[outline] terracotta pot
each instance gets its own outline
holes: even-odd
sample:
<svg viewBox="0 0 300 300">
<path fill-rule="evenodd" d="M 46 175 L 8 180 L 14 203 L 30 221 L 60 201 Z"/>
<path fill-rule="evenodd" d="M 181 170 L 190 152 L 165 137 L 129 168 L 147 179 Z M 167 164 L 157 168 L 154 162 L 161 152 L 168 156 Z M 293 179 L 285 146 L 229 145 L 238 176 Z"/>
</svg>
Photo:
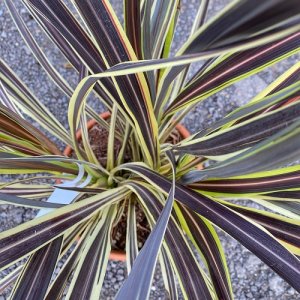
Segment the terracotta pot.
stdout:
<svg viewBox="0 0 300 300">
<path fill-rule="evenodd" d="M 126 253 L 122 251 L 120 251 L 112 250 L 109 257 L 110 260 L 125 261 L 126 261 Z M 176 128 L 180 134 L 184 139 L 190 136 L 190 134 L 188 130 L 182 125 L 177 123 Z M 68 157 L 71 156 L 73 149 L 69 146 L 67 146 L 64 151 L 63 154 Z M 92 120 L 88 121 L 87 124 L 87 129 L 89 130 L 94 127 L 97 123 L 93 118 Z M 105 112 L 99 115 L 105 120 L 109 118 L 111 114 L 109 113 L 111 112 Z M 77 130 L 76 136 L 77 140 L 81 140 L 82 136 L 82 134 L 81 130 Z"/>
</svg>

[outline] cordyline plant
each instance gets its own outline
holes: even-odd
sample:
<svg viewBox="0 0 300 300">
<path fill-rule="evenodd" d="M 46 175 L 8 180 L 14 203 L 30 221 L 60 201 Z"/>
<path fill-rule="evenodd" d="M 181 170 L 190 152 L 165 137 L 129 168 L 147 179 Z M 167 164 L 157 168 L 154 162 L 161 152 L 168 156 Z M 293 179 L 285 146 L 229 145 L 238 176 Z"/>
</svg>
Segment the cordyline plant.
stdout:
<svg viewBox="0 0 300 300">
<path fill-rule="evenodd" d="M 174 144 L 168 139 L 175 127 L 195 105 L 224 88 L 298 52 L 300 44 L 300 6 L 298 0 L 235 0 L 214 18 L 205 23 L 208 0 L 202 0 L 189 37 L 174 57 L 170 52 L 180 10 L 180 0 L 124 0 L 124 27 L 119 21 L 108 0 L 72 0 L 79 16 L 61 0 L 21 0 L 38 24 L 78 73 L 79 83 L 74 91 L 49 61 L 15 8 L 13 0 L 4 0 L 12 17 L 33 54 L 51 78 L 69 98 L 68 118 L 70 131 L 66 130 L 2 60 L 0 66 L 0 160 L 1 174 L 30 174 L 24 179 L 1 183 L 0 196 L 1 202 L 40 209 L 36 218 L 0 234 L 0 268 L 4 269 L 23 259 L 28 259 L 0 282 L 1 289 L 14 283 L 11 299 L 61 299 L 66 292 L 68 299 L 99 299 L 111 247 L 112 229 L 127 208 L 126 258 L 129 275 L 117 295 L 117 299 L 144 299 L 148 298 L 156 262 L 160 263 L 166 290 L 172 299 L 178 299 L 178 284 L 185 299 L 233 299 L 233 294 L 225 256 L 215 227 L 229 234 L 256 255 L 298 291 L 300 291 L 300 220 L 300 164 L 295 163 L 300 156 L 300 62 L 289 69 L 247 104 L 195 134 Z M 107 159 L 105 165 L 100 163 L 92 149 L 86 124 L 91 118 L 108 131 Z M 152 230 L 142 249 L 138 250 L 135 208 L 138 204 L 142 209 Z M 89 94 L 94 94 L 96 100 L 106 105 L 111 119 L 103 119 L 86 103 Z M 63 156 L 57 146 L 48 138 L 50 133 L 74 150 L 73 159 Z M 237 204 L 234 199 L 248 199 L 266 208 L 261 210 Z M 190 63 L 205 62 L 189 80 Z M 38 122 L 42 130 L 36 128 L 23 118 L 23 114 Z M 67 253 L 62 268 L 56 271 L 57 262 Z M 75 136 L 78 130 L 83 134 L 81 143 Z M 121 145 L 118 153 L 114 153 L 116 141 Z"/>
</svg>

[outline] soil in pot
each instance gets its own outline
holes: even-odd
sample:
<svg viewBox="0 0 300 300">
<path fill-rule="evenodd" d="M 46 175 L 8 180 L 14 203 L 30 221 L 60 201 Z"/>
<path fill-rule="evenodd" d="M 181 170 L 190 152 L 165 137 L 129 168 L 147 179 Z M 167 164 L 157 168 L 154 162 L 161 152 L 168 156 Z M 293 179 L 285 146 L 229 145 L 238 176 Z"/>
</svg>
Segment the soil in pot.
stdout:
<svg viewBox="0 0 300 300">
<path fill-rule="evenodd" d="M 89 141 L 97 159 L 98 159 L 102 166 L 106 167 L 108 136 L 108 131 L 104 128 L 97 124 L 89 130 Z M 121 202 L 120 205 L 125 205 L 124 210 L 117 224 L 113 227 L 112 234 L 112 250 L 121 251 L 125 251 L 126 242 L 127 220 L 127 204 Z M 141 249 L 147 239 L 149 235 L 151 230 L 146 217 L 140 205 L 137 202 L 136 207 L 136 218 L 137 230 L 138 248 Z M 182 138 L 178 130 L 174 128 L 174 130 L 166 142 L 174 144 L 179 142 Z M 116 138 L 114 145 L 115 159 L 121 148 L 121 143 Z M 125 153 L 125 162 L 130 160 L 130 152 L 128 149 Z"/>
<path fill-rule="evenodd" d="M 126 243 L 127 221 L 127 203 L 125 203 L 125 207 L 123 213 L 118 222 L 113 228 L 112 233 L 112 249 L 119 251 L 125 251 Z M 137 202 L 135 207 L 136 211 L 136 216 L 137 232 L 138 248 L 141 249 L 150 233 L 150 228 L 146 217 L 142 209 Z"/>
<path fill-rule="evenodd" d="M 91 146 L 91 147 L 94 152 L 96 157 L 103 167 L 106 167 L 107 156 L 108 136 L 109 132 L 98 124 L 97 123 L 94 127 L 89 130 L 89 139 Z M 121 148 L 121 142 L 117 139 L 115 139 L 114 146 L 115 159 L 117 159 L 117 156 Z M 127 149 L 125 152 L 124 162 L 128 162 L 130 159 L 130 153 Z"/>
</svg>

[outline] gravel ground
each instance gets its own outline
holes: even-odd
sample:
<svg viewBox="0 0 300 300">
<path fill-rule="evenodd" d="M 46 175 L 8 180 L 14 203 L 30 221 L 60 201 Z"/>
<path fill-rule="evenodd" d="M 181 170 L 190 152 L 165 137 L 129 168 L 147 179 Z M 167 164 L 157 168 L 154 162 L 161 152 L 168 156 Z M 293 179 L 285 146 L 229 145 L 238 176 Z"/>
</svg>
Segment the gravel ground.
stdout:
<svg viewBox="0 0 300 300">
<path fill-rule="evenodd" d="M 0 55 L 36 94 L 67 128 L 68 127 L 66 114 L 68 99 L 60 91 L 47 77 L 39 64 L 35 61 L 28 48 L 22 41 L 10 17 L 2 0 L 0 0 Z M 251 253 L 227 235 L 221 232 L 221 239 L 225 249 L 232 278 L 233 289 L 236 299 L 300 299 L 299 294 L 287 284 L 270 269 Z M 236 85 L 227 88 L 199 105 L 185 118 L 184 123 L 191 132 L 201 129 L 205 125 L 214 122 L 235 108 L 246 102 L 270 83 L 295 62 L 300 57 L 294 56 Z M 28 13 L 20 5 L 20 0 L 15 0 L 25 21 L 38 39 L 40 44 L 46 51 L 50 59 L 56 66 L 63 76 L 70 78 L 72 86 L 76 84 L 76 75 L 69 69 L 65 68 L 65 62 L 61 57 L 58 50 L 50 45 L 49 41 L 41 33 Z M 124 264 L 120 262 L 109 262 L 101 299 L 112 299 L 126 276 L 126 272 Z M 17 208 L 3 204 L 0 208 L 0 231 L 8 229 L 34 217 L 36 213 L 29 209 Z M 187 32 L 192 24 L 196 11 L 198 0 L 184 0 L 181 6 L 182 15 L 175 40 L 176 42 L 175 49 L 178 49 L 187 36 Z M 154 278 L 154 282 L 151 293 L 151 299 L 167 299 L 163 289 L 161 274 L 158 269 Z M 231 1 L 228 0 L 213 0 L 209 8 L 209 18 Z M 121 0 L 113 0 L 113 4 L 121 14 Z M 96 103 L 96 107 L 99 111 L 104 108 Z M 0 300 L 6 299 L 6 294 L 0 296 Z M 8 177 L 2 176 L 1 181 L 6 181 Z"/>
</svg>

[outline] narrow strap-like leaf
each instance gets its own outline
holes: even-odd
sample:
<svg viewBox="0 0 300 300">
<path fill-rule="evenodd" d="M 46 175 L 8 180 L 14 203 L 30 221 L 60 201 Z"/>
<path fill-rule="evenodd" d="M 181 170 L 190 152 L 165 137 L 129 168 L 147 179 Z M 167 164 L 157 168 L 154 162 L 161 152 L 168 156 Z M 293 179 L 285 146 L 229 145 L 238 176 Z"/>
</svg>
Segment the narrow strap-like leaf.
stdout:
<svg viewBox="0 0 300 300">
<path fill-rule="evenodd" d="M 250 40 L 254 40 L 264 38 L 275 32 L 279 33 L 287 28 L 295 25 L 299 20 L 299 8 L 298 1 L 294 0 L 287 2 L 284 0 L 264 1 L 256 0 L 244 0 L 242 1 L 234 1 L 214 18 L 204 26 L 201 27 L 181 48 L 178 55 L 194 53 L 201 51 L 231 44 L 244 43 Z M 164 79 L 158 91 L 160 91 L 157 102 L 157 106 L 161 107 L 166 100 L 170 85 L 174 79 L 183 69 L 183 67 L 169 69 L 164 75 Z M 242 14 L 243 18 L 240 17 Z"/>
<path fill-rule="evenodd" d="M 11 264 L 15 261 L 35 251 L 52 240 L 61 235 L 75 224 L 79 224 L 85 220 L 91 215 L 95 213 L 102 207 L 110 203 L 116 202 L 124 196 L 124 189 L 121 188 L 114 191 L 105 192 L 101 194 L 64 207 L 41 217 L 1 233 L 0 234 L 0 268 L 4 268 L 6 266 Z"/>
<path fill-rule="evenodd" d="M 185 222 L 191 237 L 198 248 L 199 248 L 207 263 L 207 264 L 213 284 L 219 299 L 226 299 L 230 300 L 233 299 L 231 284 L 230 280 L 229 273 L 226 262 L 225 255 L 218 237 L 213 227 L 208 221 L 203 219 L 194 212 L 186 207 L 180 204 L 180 211 L 182 214 L 184 222 Z"/>
<path fill-rule="evenodd" d="M 290 189 L 300 188 L 300 171 L 292 171 L 294 172 L 285 173 L 272 176 L 268 176 L 253 178 L 247 178 L 247 174 L 244 178 L 230 179 L 213 180 L 209 181 L 203 181 L 195 183 L 188 185 L 193 189 L 198 189 L 204 191 L 210 191 L 215 193 L 230 194 L 239 194 L 262 193 L 271 192 L 282 191 Z"/>
<path fill-rule="evenodd" d="M 88 238 L 86 247 L 82 253 L 77 266 L 74 272 L 69 291 L 65 299 L 99 299 L 108 260 L 109 253 L 111 249 L 110 242 L 111 230 L 115 215 L 116 215 L 116 209 L 115 204 L 101 211 L 101 218 L 96 225 L 94 230 Z"/>
<path fill-rule="evenodd" d="M 288 218 L 277 215 L 273 213 L 260 211 L 259 210 L 241 206 L 237 205 L 227 205 L 243 215 L 248 217 L 264 227 L 269 231 L 277 238 L 300 249 L 300 221 L 294 221 Z"/>
<path fill-rule="evenodd" d="M 200 76 L 185 88 L 176 98 L 172 103 L 165 114 L 167 114 L 172 111 L 176 111 L 178 108 L 188 104 L 192 104 L 232 84 L 236 81 L 242 78 L 245 78 L 258 72 L 264 67 L 271 65 L 282 59 L 299 51 L 300 33 L 299 32 L 278 41 L 256 48 L 230 55 L 201 76 Z"/>
<path fill-rule="evenodd" d="M 3 277 L 0 281 L 0 293 L 3 293 L 6 289 L 10 287 L 13 282 L 17 279 L 22 267 L 22 265 L 20 265 L 17 267 L 12 271 L 7 274 L 7 276 Z"/>
<path fill-rule="evenodd" d="M 48 139 L 39 129 L 35 127 L 27 121 L 22 118 L 17 114 L 1 104 L 0 105 L 0 131 L 13 137 L 18 137 L 18 138 L 31 143 L 45 152 L 44 154 L 56 154 L 60 155 L 61 153 L 57 148 L 55 144 Z"/>
<path fill-rule="evenodd" d="M 40 0 L 22 0 L 26 6 L 33 14 L 40 24 L 53 41 L 65 55 L 68 59 L 76 68 L 78 72 L 83 62 L 92 73 L 101 72 L 106 69 L 105 65 L 97 48 L 87 33 L 61 0 L 53 0 L 45 2 Z M 118 96 L 111 80 L 112 79 L 104 79 L 101 84 L 109 91 L 110 95 L 108 95 L 106 90 L 97 86 L 95 88 L 97 92 L 106 103 L 111 104 L 111 99 L 109 97 L 118 98 Z"/>
<path fill-rule="evenodd" d="M 94 36 L 101 50 L 102 57 L 108 67 L 125 61 L 136 60 L 135 54 L 116 16 L 107 0 L 89 0 L 84 2 L 76 1 L 77 6 L 79 7 L 80 11 Z M 118 77 L 114 79 L 118 87 L 119 95 L 126 110 L 134 121 L 139 124 L 138 136 L 141 141 L 145 143 L 144 152 L 149 153 L 154 163 L 157 153 L 157 126 L 152 109 L 152 105 L 147 84 L 143 74 Z"/>
<path fill-rule="evenodd" d="M 299 125 L 300 121 L 298 119 L 296 122 L 265 140 L 259 143 L 253 147 L 222 162 L 204 170 L 198 171 L 191 171 L 182 178 L 185 183 L 190 183 L 209 178 L 223 178 L 236 176 L 275 169 L 281 167 L 286 164 L 291 163 L 297 160 L 299 156 L 299 147 L 297 143 L 300 142 L 299 138 L 300 134 Z M 254 161 L 252 158 L 255 156 Z"/>
<path fill-rule="evenodd" d="M 207 280 L 206 276 L 199 266 L 192 250 L 186 240 L 186 237 L 179 227 L 174 218 L 171 217 L 167 226 L 165 236 L 165 241 L 164 248 L 166 253 L 169 253 L 168 258 L 170 264 L 169 268 L 173 268 L 184 296 L 186 299 L 198 299 L 199 295 L 201 295 L 202 299 L 211 299 L 209 282 Z M 142 202 L 143 202 L 149 211 L 154 221 L 158 219 L 165 205 L 159 201 L 153 190 L 148 186 L 134 182 L 130 182 L 130 186 L 132 186 Z M 173 286 L 173 273 L 172 271 L 169 275 L 172 276 L 169 280 Z"/>
<path fill-rule="evenodd" d="M 300 283 L 298 279 L 300 275 L 300 261 L 283 246 L 270 235 L 257 226 L 248 221 L 240 215 L 227 208 L 223 205 L 216 202 L 179 184 L 176 184 L 175 196 L 177 200 L 221 228 L 232 236 L 255 254 L 297 290 L 300 292 Z M 171 182 L 167 179 L 148 169 L 134 164 L 127 164 L 122 167 L 138 173 L 155 186 L 166 193 L 171 186 Z"/>
<path fill-rule="evenodd" d="M 167 287 L 170 297 L 170 299 L 175 300 L 179 299 L 178 298 L 178 291 L 177 287 L 176 276 L 173 269 L 170 259 L 165 249 L 163 247 L 162 250 L 162 258 L 166 272 L 166 277 L 168 284 L 168 289 Z"/>
<path fill-rule="evenodd" d="M 152 52 L 151 58 L 157 58 L 161 57 L 161 55 L 163 48 L 164 42 L 166 38 L 169 29 L 172 23 L 172 21 L 176 13 L 180 0 L 172 0 L 168 1 L 160 0 L 156 0 L 153 4 L 151 17 L 150 28 L 150 35 L 152 39 L 151 50 L 151 54 Z"/>
<path fill-rule="evenodd" d="M 68 257 L 62 267 L 60 271 L 55 278 L 51 284 L 49 288 L 45 297 L 45 300 L 60 299 L 63 295 L 65 288 L 67 284 L 70 279 L 71 274 L 75 268 L 82 252 L 85 246 L 88 241 L 86 237 L 90 234 L 91 230 L 93 229 L 92 222 L 88 222 L 88 224 L 85 224 L 84 229 L 80 228 L 81 226 L 76 227 L 76 232 L 75 236 L 77 237 L 77 241 Z M 69 237 L 73 240 L 70 236 L 65 236 L 65 242 Z M 66 249 L 70 249 L 69 247 Z M 70 244 L 73 245 L 73 243 Z"/>
<path fill-rule="evenodd" d="M 14 100 L 15 105 L 23 110 L 23 112 L 27 114 L 38 122 L 42 126 L 51 133 L 53 134 L 66 143 L 71 144 L 71 140 L 68 135 L 66 129 L 62 125 L 44 105 L 36 98 L 24 84 L 8 66 L 0 58 L 0 79 L 4 85 L 5 88 L 15 101 Z"/>
<path fill-rule="evenodd" d="M 127 215 L 128 213 L 127 222 L 126 243 L 126 258 L 128 274 L 131 272 L 131 269 L 134 262 L 138 254 L 137 234 L 136 219 L 136 213 L 135 211 L 136 207 L 136 203 L 135 198 L 131 198 L 128 202 Z"/>
<path fill-rule="evenodd" d="M 0 78 L 0 103 L 6 107 L 11 111 L 18 115 L 22 118 L 22 116 L 20 112 L 17 108 L 13 101 L 12 102 L 1 80 Z"/>
<path fill-rule="evenodd" d="M 17 10 L 15 6 L 11 0 L 6 0 L 5 2 L 14 21 L 17 27 L 23 38 L 28 45 L 34 55 L 39 62 L 44 68 L 47 73 L 52 79 L 61 89 L 64 92 L 70 97 L 72 93 L 72 89 L 51 64 L 34 39 L 28 28 L 25 23 L 22 19 Z"/>
<path fill-rule="evenodd" d="M 196 155 L 209 156 L 214 156 L 232 153 L 248 148 L 268 138 L 283 129 L 292 124 L 299 119 L 300 109 L 300 105 L 297 101 L 295 104 L 267 113 L 258 116 L 224 130 L 219 131 L 206 137 L 193 140 L 185 144 L 173 147 L 177 151 Z"/>
<path fill-rule="evenodd" d="M 124 0 L 124 18 L 126 34 L 134 50 L 137 57 L 137 58 L 142 59 L 142 52 L 141 29 L 141 1 L 139 0 Z"/>
<path fill-rule="evenodd" d="M 59 256 L 63 238 L 58 236 L 58 238 L 49 243 L 48 245 L 38 250 L 33 254 L 31 256 L 25 265 L 14 287 L 12 294 L 11 299 L 15 300 L 30 299 L 43 299 L 45 295 L 57 262 Z"/>
<path fill-rule="evenodd" d="M 7 203 L 15 205 L 20 206 L 35 208 L 58 208 L 64 206 L 62 205 L 57 203 L 47 202 L 42 201 L 34 200 L 23 198 L 13 195 L 6 194 L 0 191 L 0 199 L 1 203 L 2 201 Z"/>
<path fill-rule="evenodd" d="M 267 95 L 264 97 L 258 98 L 257 97 L 255 101 L 251 101 L 247 104 L 235 110 L 220 120 L 217 121 L 210 126 L 203 130 L 197 133 L 193 138 L 199 138 L 209 134 L 220 128 L 229 127 L 235 123 L 239 123 L 267 110 L 268 109 L 273 106 L 277 106 L 281 103 L 283 103 L 292 99 L 300 93 L 300 81 L 297 81 L 297 76 L 295 83 L 290 76 L 285 81 L 287 85 L 282 86 L 282 88 L 275 92 Z M 300 76 L 300 62 L 298 66 L 298 76 Z M 289 86 L 288 82 L 292 83 Z"/>
<path fill-rule="evenodd" d="M 52 172 L 60 172 L 70 174 L 77 174 L 77 171 L 73 167 L 69 165 L 69 166 L 61 164 L 54 164 L 50 163 L 40 160 L 34 160 L 35 157 L 24 157 L 13 154 L 0 152 L 0 172 L 4 173 L 4 174 L 10 170 L 10 174 L 18 174 L 18 172 L 29 173 L 37 173 L 41 171 Z"/>
<path fill-rule="evenodd" d="M 164 208 L 155 226 L 151 232 L 148 238 L 139 254 L 136 259 L 133 265 L 130 273 L 128 278 L 123 285 L 117 295 L 117 299 L 147 299 L 149 295 L 150 291 L 151 284 L 158 255 L 164 236 L 171 213 L 173 205 L 174 197 L 175 173 L 175 167 L 173 164 L 173 186 L 172 186 L 167 200 Z M 171 158 L 172 161 L 172 155 Z"/>
</svg>

